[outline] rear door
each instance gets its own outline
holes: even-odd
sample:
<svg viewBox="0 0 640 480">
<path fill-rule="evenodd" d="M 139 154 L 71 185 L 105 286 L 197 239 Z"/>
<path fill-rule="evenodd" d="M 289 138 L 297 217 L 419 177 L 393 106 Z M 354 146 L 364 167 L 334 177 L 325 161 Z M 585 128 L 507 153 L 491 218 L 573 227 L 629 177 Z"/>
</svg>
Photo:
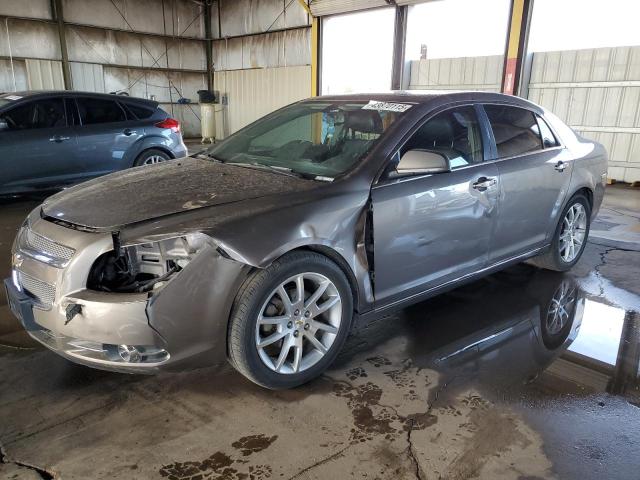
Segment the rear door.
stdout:
<svg viewBox="0 0 640 480">
<path fill-rule="evenodd" d="M 546 244 L 553 233 L 558 212 L 562 207 L 569 185 L 573 164 L 569 154 L 560 144 L 544 120 L 530 110 L 508 105 L 488 105 L 483 106 L 493 133 L 493 153 L 501 181 L 499 212 L 490 257 L 492 263 L 525 253 Z"/>
<path fill-rule="evenodd" d="M 7 122 L 8 128 L 0 132 L 0 169 L 2 173 L 0 180 L 0 192 L 5 193 L 23 191 L 31 189 L 54 187 L 65 183 L 68 164 L 74 162 L 74 151 L 76 139 L 73 133 L 67 126 L 64 104 L 62 97 L 47 97 L 24 102 L 2 113 L 2 118 Z"/>
<path fill-rule="evenodd" d="M 77 130 L 78 138 L 78 155 L 83 160 L 87 176 L 95 176 L 130 167 L 132 162 L 126 154 L 136 141 L 145 133 L 136 127 L 136 121 L 129 118 L 126 111 L 119 103 L 116 98 L 111 99 L 107 98 L 85 97 L 80 96 L 76 98 L 81 125 Z"/>
<path fill-rule="evenodd" d="M 463 106 L 447 110 L 434 116 L 418 129 L 390 161 L 395 162 L 407 151 L 415 149 L 431 150 L 447 156 L 450 166 L 450 172 L 397 178 L 383 178 L 372 189 L 375 278 L 375 300 L 378 307 L 395 303 L 484 268 L 487 264 L 489 248 L 496 217 L 496 210 L 499 181 L 496 164 L 483 162 L 488 136 L 479 121 L 474 106 Z"/>
</svg>

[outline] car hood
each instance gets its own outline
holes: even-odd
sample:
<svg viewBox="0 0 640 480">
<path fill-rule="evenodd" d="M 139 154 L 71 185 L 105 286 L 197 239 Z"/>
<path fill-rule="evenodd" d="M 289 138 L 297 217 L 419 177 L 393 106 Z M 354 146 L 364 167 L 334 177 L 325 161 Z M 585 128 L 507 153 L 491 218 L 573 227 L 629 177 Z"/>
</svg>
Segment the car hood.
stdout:
<svg viewBox="0 0 640 480">
<path fill-rule="evenodd" d="M 135 168 L 98 178 L 60 192 L 48 198 L 42 206 L 44 215 L 76 225 L 102 231 L 115 231 L 124 226 L 172 214 L 271 195 L 298 192 L 317 187 L 317 182 L 289 176 L 274 172 L 223 164 L 197 158 L 185 158 L 154 165 Z"/>
</svg>

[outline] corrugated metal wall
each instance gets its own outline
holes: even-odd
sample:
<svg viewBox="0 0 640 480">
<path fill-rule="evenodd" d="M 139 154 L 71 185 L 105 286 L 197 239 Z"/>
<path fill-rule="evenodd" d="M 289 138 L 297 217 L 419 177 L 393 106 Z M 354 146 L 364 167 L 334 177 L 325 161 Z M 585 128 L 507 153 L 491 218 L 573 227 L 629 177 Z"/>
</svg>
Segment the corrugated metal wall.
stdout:
<svg viewBox="0 0 640 480">
<path fill-rule="evenodd" d="M 188 0 L 119 0 L 113 3 L 109 0 L 63 0 L 66 40 L 71 72 L 72 85 L 74 90 L 105 92 L 123 91 L 135 96 L 156 99 L 173 115 L 184 120 L 183 131 L 186 136 L 199 136 L 198 106 L 179 105 L 176 101 L 182 96 L 197 102 L 197 90 L 206 88 L 205 30 L 202 4 Z M 63 89 L 60 44 L 57 24 L 53 19 L 50 0 L 34 0 L 24 1 L 0 0 L 0 92 L 30 89 Z M 212 8 L 217 12 L 217 3 Z"/>
<path fill-rule="evenodd" d="M 411 62 L 411 72 L 409 89 L 468 90 L 474 90 L 499 92 L 504 59 L 502 55 L 492 56 L 428 59 L 415 60 Z"/>
<path fill-rule="evenodd" d="M 215 89 L 220 91 L 223 101 L 216 115 L 217 138 L 223 138 L 262 116 L 289 103 L 308 97 L 311 93 L 311 58 L 310 19 L 299 3 L 286 0 L 220 0 L 218 18 L 219 22 L 216 37 L 221 38 L 213 42 L 215 73 L 214 79 Z"/>
<path fill-rule="evenodd" d="M 311 70 L 310 66 L 292 66 L 283 68 L 272 68 L 216 72 L 215 77 L 215 84 L 226 94 L 228 104 L 223 115 L 216 115 L 217 138 L 221 138 L 236 131 L 260 117 L 281 107 L 309 96 Z"/>
<path fill-rule="evenodd" d="M 28 86 L 29 90 L 64 90 L 64 83 L 62 69 L 62 64 L 60 61 L 25 59 L 28 82 Z"/>
<path fill-rule="evenodd" d="M 199 112 L 197 90 L 207 88 L 204 10 L 203 2 L 184 0 L 62 0 L 65 24 L 65 32 L 73 89 L 78 90 L 104 92 L 126 92 L 131 95 L 159 100 L 163 108 L 182 121 L 184 135 L 194 137 L 200 135 Z M 256 75 L 255 69 L 278 69 L 279 84 L 266 86 L 274 99 L 266 100 L 260 97 L 260 107 L 248 104 L 248 112 L 264 112 L 264 105 L 281 105 L 290 98 L 292 79 L 300 80 L 299 69 L 293 68 L 289 79 L 286 68 L 310 65 L 310 19 L 298 1 L 284 0 L 213 0 L 211 4 L 211 20 L 215 71 L 238 70 L 247 74 L 233 74 L 234 81 L 252 83 Z M 50 0 L 32 0 L 24 1 L 0 0 L 0 91 L 12 91 L 28 89 L 62 88 L 59 64 L 62 58 L 57 24 L 53 19 Z M 226 115 L 230 128 L 243 124 L 248 117 L 237 110 L 238 92 L 233 91 L 234 105 Z M 306 97 L 310 94 L 310 75 L 303 80 Z M 176 103 L 180 97 L 189 98 L 194 104 L 186 105 Z M 264 74 L 265 81 L 269 82 L 272 74 Z M 223 95 L 228 92 L 216 85 Z"/>
<path fill-rule="evenodd" d="M 534 53 L 528 98 L 552 111 L 581 134 L 604 144 L 610 155 L 609 178 L 628 182 L 640 181 L 640 46 Z"/>
</svg>

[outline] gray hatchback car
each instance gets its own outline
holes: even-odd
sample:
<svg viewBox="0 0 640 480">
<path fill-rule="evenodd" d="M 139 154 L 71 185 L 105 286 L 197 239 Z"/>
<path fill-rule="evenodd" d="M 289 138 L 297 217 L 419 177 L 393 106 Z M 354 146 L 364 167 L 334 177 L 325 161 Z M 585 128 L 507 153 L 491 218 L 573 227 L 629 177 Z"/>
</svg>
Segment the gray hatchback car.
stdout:
<svg viewBox="0 0 640 480">
<path fill-rule="evenodd" d="M 153 101 L 125 96 L 64 91 L 19 92 L 0 95 L 0 195 L 55 189 L 119 170 L 185 156 L 187 151 L 182 139 L 179 122 L 172 118 Z"/>
<path fill-rule="evenodd" d="M 579 136 L 548 111 L 520 98 L 488 93 L 423 94 L 402 92 L 390 94 L 319 97 L 290 105 L 263 118 L 197 156 L 112 174 L 52 195 L 28 216 L 14 244 L 12 278 L 5 280 L 11 308 L 34 338 L 71 361 L 103 369 L 142 374 L 229 361 L 252 381 L 270 388 L 293 387 L 320 375 L 334 360 L 351 328 L 523 260 L 551 270 L 566 271 L 578 261 L 586 244 L 590 223 L 600 207 L 606 182 L 607 156 L 602 146 Z M 557 328 L 562 330 L 577 302 L 566 294 L 557 303 Z"/>
</svg>

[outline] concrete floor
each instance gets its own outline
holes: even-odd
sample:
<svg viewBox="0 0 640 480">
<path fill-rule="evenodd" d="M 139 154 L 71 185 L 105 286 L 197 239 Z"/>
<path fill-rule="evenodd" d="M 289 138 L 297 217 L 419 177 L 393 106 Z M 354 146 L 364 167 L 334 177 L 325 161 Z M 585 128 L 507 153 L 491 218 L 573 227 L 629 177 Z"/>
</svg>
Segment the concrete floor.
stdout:
<svg viewBox="0 0 640 480">
<path fill-rule="evenodd" d="M 380 479 L 485 478 L 638 479 L 640 440 L 640 393 L 638 375 L 640 353 L 640 189 L 610 187 L 583 258 L 570 274 L 552 274 L 523 264 L 408 309 L 353 334 L 335 365 L 320 379 L 293 391 L 275 392 L 259 389 L 228 367 L 148 377 L 106 373 L 76 366 L 31 343 L 11 318 L 0 300 L 0 409 L 1 478 L 111 478 L 224 479 Z M 568 338 L 559 345 L 546 343 L 539 329 L 553 294 L 562 282 L 576 282 L 584 307 L 576 312 Z M 10 241 L 18 224 L 37 201 L 0 203 L 0 274 L 7 276 Z"/>
</svg>

